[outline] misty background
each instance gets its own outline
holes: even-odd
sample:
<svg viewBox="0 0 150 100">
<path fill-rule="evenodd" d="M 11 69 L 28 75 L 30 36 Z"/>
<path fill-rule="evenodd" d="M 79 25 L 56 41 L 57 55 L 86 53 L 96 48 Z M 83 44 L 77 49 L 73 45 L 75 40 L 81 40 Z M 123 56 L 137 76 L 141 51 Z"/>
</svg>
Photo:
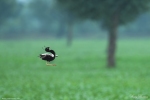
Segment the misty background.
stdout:
<svg viewBox="0 0 150 100">
<path fill-rule="evenodd" d="M 64 10 L 60 10 L 56 4 L 55 0 L 16 0 L 16 2 L 12 7 L 12 9 L 15 8 L 14 13 L 15 11 L 15 15 L 11 15 L 5 20 L 1 23 L 0 28 L 0 38 L 3 39 L 13 39 L 32 38 L 36 39 L 41 38 L 58 38 L 58 39 L 62 38 L 66 38 L 70 28 L 67 22 L 69 19 L 66 12 Z M 149 37 L 150 35 L 150 11 L 145 13 L 144 13 L 139 16 L 132 22 L 131 22 L 124 26 L 120 26 L 118 30 L 119 36 L 120 37 L 134 37 L 138 38 L 145 37 Z M 107 30 L 104 29 L 101 23 L 101 21 L 97 21 L 85 20 L 86 21 L 79 20 L 75 20 L 72 26 L 73 38 L 91 38 L 89 39 L 98 38 L 103 38 L 107 36 Z M 1 6 L 1 11 L 2 11 L 7 14 L 7 13 L 11 13 L 5 9 L 7 8 Z M 3 17 L 1 17 L 1 20 L 3 20 Z M 3 14 L 2 12 L 1 15 Z"/>
</svg>

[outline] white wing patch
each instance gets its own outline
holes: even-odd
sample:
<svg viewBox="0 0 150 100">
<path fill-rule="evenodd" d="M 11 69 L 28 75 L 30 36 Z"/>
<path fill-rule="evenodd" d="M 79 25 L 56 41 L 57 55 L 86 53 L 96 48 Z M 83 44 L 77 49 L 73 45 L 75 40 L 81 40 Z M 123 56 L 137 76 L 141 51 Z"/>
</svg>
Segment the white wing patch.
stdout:
<svg viewBox="0 0 150 100">
<path fill-rule="evenodd" d="M 51 57 L 55 57 L 53 56 L 55 55 L 51 54 L 50 53 Z"/>
<path fill-rule="evenodd" d="M 49 55 L 52 57 L 54 57 L 54 55 L 52 54 L 46 53 L 42 53 L 44 54 L 40 54 L 44 56 Z"/>
<path fill-rule="evenodd" d="M 44 56 L 45 55 L 51 55 L 48 53 L 42 53 L 44 54 L 40 54 Z"/>
</svg>

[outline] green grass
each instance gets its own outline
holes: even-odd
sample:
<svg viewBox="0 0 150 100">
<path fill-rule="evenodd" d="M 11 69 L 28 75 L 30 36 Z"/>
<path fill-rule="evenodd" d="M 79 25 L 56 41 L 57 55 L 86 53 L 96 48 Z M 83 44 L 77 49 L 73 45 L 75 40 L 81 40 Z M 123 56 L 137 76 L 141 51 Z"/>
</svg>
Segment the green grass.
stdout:
<svg viewBox="0 0 150 100">
<path fill-rule="evenodd" d="M 117 64 L 116 68 L 112 69 L 106 68 L 106 49 L 107 43 L 103 40 L 75 40 L 72 47 L 67 48 L 64 40 L 32 40 L 4 41 L 0 41 L 0 99 L 5 99 L 14 98 L 22 100 L 146 100 L 150 99 L 150 40 L 146 40 L 142 39 L 141 40 L 131 39 L 126 40 L 118 40 L 117 57 Z M 56 60 L 51 62 L 57 65 L 56 67 L 46 66 L 44 61 L 37 57 L 39 54 L 44 52 L 42 48 L 44 46 L 49 46 L 56 51 L 59 56 Z"/>
</svg>

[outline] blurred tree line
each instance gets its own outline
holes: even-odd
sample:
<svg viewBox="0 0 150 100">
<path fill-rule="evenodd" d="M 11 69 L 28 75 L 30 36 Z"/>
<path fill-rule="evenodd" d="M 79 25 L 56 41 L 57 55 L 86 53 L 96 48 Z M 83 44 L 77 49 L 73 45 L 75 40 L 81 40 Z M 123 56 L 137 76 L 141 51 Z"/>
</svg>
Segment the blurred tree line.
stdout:
<svg viewBox="0 0 150 100">
<path fill-rule="evenodd" d="M 116 64 L 115 59 L 115 55 L 117 39 L 118 32 L 123 36 L 134 36 L 150 36 L 150 10 L 149 12 L 150 4 L 150 0 L 1 0 L 0 3 L 0 31 L 0 38 L 4 38 L 31 37 L 31 36 L 36 37 L 56 37 L 58 38 L 67 37 L 67 43 L 70 47 L 72 40 L 73 36 L 77 36 L 84 37 L 88 36 L 90 37 L 95 35 L 95 37 L 99 36 L 100 37 L 99 33 L 108 33 L 108 46 L 107 51 L 108 49 L 107 63 L 109 67 L 114 67 Z M 121 26 L 125 24 L 127 26 Z"/>
<path fill-rule="evenodd" d="M 83 21 L 77 19 L 67 11 L 61 9 L 61 11 L 57 4 L 56 6 L 56 1 L 54 0 L 1 0 L 0 3 L 1 7 L 0 14 L 1 12 L 0 19 L 1 24 L 0 27 L 0 37 L 3 38 L 12 38 L 33 36 L 58 37 L 56 38 L 68 37 L 68 44 L 69 46 L 71 42 L 71 38 L 73 38 L 73 36 L 80 37 L 87 37 L 96 36 L 94 37 L 100 36 L 98 37 L 105 35 L 99 33 L 103 33 L 107 32 L 103 29 L 102 21 L 97 21 L 93 22 L 89 20 Z M 122 32 L 122 36 L 126 35 L 127 36 L 148 36 L 150 32 L 150 12 L 146 13 L 144 13 L 139 16 L 134 22 L 129 24 L 126 26 L 119 27 L 119 31 L 120 35 Z M 70 33 L 72 34 L 67 34 Z"/>
<path fill-rule="evenodd" d="M 73 35 L 83 36 L 83 37 L 97 35 L 97 37 L 99 33 L 103 33 L 108 32 L 108 49 L 107 63 L 109 67 L 115 67 L 115 59 L 116 43 L 118 30 L 123 36 L 125 33 L 129 36 L 135 35 L 138 36 L 146 36 L 150 35 L 150 10 L 149 12 L 150 4 L 150 0 L 1 0 L 0 3 L 0 37 L 3 38 L 23 37 L 28 36 L 32 37 L 32 36 L 37 38 L 38 36 L 47 37 L 53 37 L 62 38 L 63 36 L 67 37 L 67 44 L 71 46 Z M 127 26 L 118 27 L 119 26 L 127 24 Z M 135 20 L 137 20 L 133 23 L 130 23 Z M 92 20 L 96 22 L 88 21 Z"/>
</svg>

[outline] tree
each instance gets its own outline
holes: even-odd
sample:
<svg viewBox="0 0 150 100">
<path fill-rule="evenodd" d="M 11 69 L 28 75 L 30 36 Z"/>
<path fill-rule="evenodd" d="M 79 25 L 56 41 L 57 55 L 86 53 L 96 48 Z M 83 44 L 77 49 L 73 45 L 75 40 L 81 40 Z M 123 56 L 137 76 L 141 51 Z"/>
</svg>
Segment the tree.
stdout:
<svg viewBox="0 0 150 100">
<path fill-rule="evenodd" d="M 66 13 L 67 17 L 66 15 L 67 20 L 66 20 L 68 28 L 67 26 L 67 45 L 69 48 L 72 44 L 73 36 L 73 27 L 75 20 L 73 16 L 70 12 L 66 12 L 67 14 Z"/>
<path fill-rule="evenodd" d="M 11 25 L 13 26 L 14 24 L 16 24 L 16 22 L 13 23 L 13 25 L 12 24 L 8 24 L 13 21 L 12 20 L 15 20 L 18 16 L 20 14 L 22 8 L 22 5 L 18 2 L 16 0 L 0 0 L 0 35 L 1 35 L 1 37 L 3 37 L 3 38 L 11 38 L 14 34 L 13 34 L 13 31 L 9 31 L 12 30 L 12 27 L 10 28 Z"/>
<path fill-rule="evenodd" d="M 14 16 L 18 15 L 20 9 L 18 9 L 18 2 L 17 4 L 16 0 L 0 0 L 0 25 L 1 25 L 9 18 L 16 17 Z"/>
<path fill-rule="evenodd" d="M 108 39 L 108 50 L 107 63 L 108 67 L 115 67 L 116 63 L 115 62 L 116 42 L 117 38 L 117 28 L 121 25 L 123 25 L 134 20 L 136 17 L 142 13 L 143 13 L 149 9 L 150 4 L 150 0 L 57 0 L 58 4 L 62 7 L 71 12 L 77 17 L 81 19 L 90 19 L 98 21 L 101 20 L 103 25 L 108 31 L 109 38 Z"/>
<path fill-rule="evenodd" d="M 65 9 L 59 9 L 58 5 L 57 7 L 56 5 L 55 7 L 57 11 L 57 15 L 59 16 L 58 20 L 59 18 L 60 26 L 58 34 L 60 36 L 64 35 L 65 31 L 64 33 L 65 29 L 64 31 L 66 25 L 67 27 L 66 34 L 67 32 L 66 36 L 67 40 L 67 45 L 69 48 L 72 44 L 73 36 L 73 27 L 75 22 L 74 15 L 73 17 L 72 13 L 69 12 L 64 10 Z"/>
<path fill-rule="evenodd" d="M 48 33 L 50 28 L 51 28 L 52 22 L 53 24 L 55 14 L 53 13 L 55 13 L 52 5 L 53 4 L 52 0 L 32 0 L 29 5 L 29 7 L 30 7 L 34 17 L 42 24 L 40 24 L 41 26 L 41 30 L 40 28 L 41 33 L 47 34 Z"/>
<path fill-rule="evenodd" d="M 64 32 L 62 29 L 63 28 L 64 30 L 65 27 L 64 26 L 67 26 L 66 31 L 67 35 L 66 33 L 67 45 L 69 48 L 72 44 L 73 38 L 73 32 L 74 24 L 76 20 L 73 15 L 73 14 L 68 11 L 69 10 L 63 9 L 61 6 L 60 8 L 58 4 L 57 6 L 57 1 L 55 1 L 55 8 L 57 11 L 58 12 L 57 15 L 61 17 L 59 17 L 60 22 L 60 26 L 62 26 L 64 27 L 60 27 L 59 32 L 58 36 L 59 35 L 60 36 L 65 33 Z"/>
</svg>

